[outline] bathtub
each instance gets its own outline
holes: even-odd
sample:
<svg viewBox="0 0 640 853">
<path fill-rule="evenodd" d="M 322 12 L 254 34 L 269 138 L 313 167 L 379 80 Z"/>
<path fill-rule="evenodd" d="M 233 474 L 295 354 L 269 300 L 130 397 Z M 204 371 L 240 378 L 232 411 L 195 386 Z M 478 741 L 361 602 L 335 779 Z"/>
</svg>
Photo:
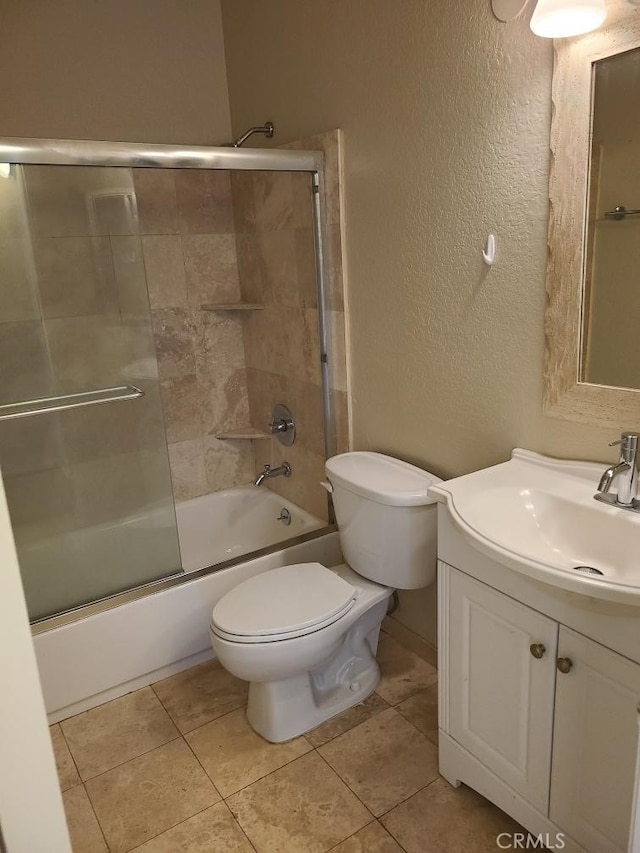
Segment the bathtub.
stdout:
<svg viewBox="0 0 640 853">
<path fill-rule="evenodd" d="M 317 518 L 269 491 L 246 487 L 184 501 L 176 505 L 179 537 L 185 574 L 150 586 L 132 601 L 121 595 L 97 606 L 97 611 L 66 624 L 44 623 L 34 626 L 34 643 L 49 722 L 56 722 L 149 684 L 213 657 L 209 636 L 210 615 L 214 604 L 235 585 L 264 571 L 298 562 L 315 561 L 331 567 L 342 560 L 337 532 Z M 288 526 L 277 518 L 285 508 L 292 518 Z M 204 568 L 224 561 L 222 568 L 211 570 Z"/>
<path fill-rule="evenodd" d="M 284 541 L 324 526 L 325 522 L 267 489 L 250 486 L 221 491 L 181 502 L 175 506 L 183 569 L 189 572 L 229 560 Z"/>
</svg>

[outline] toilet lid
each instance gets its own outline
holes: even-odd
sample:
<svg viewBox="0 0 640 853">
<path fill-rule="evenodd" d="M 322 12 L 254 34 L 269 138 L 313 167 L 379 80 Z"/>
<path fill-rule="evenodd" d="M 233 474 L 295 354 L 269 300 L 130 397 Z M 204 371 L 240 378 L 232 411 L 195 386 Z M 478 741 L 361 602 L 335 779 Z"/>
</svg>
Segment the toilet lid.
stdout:
<svg viewBox="0 0 640 853">
<path fill-rule="evenodd" d="M 241 583 L 224 596 L 214 607 L 212 617 L 212 628 L 215 632 L 240 642 L 265 642 L 295 637 L 310 633 L 336 621 L 354 605 L 356 596 L 356 589 L 336 574 L 318 563 L 302 563 L 270 570 Z"/>
</svg>

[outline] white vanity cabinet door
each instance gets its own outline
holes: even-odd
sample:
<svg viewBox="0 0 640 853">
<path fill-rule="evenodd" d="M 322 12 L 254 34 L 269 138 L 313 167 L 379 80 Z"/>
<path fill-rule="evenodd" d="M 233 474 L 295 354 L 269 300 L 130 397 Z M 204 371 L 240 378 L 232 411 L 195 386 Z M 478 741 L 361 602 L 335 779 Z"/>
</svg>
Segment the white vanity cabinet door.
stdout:
<svg viewBox="0 0 640 853">
<path fill-rule="evenodd" d="M 640 666 L 571 630 L 561 626 L 558 655 L 560 659 L 568 659 L 572 664 L 568 673 L 558 671 L 556 683 L 556 704 L 551 791 L 551 819 L 588 850 L 600 853 L 624 853 L 627 849 L 632 809 L 638 730 L 638 703 L 640 699 Z"/>
<path fill-rule="evenodd" d="M 548 810 L 556 652 L 558 627 L 556 622 L 454 569 L 450 569 L 449 636 L 449 734 L 487 767 L 543 814 Z M 541 657 L 532 655 L 531 646 L 542 646 L 545 650 L 533 648 Z"/>
</svg>

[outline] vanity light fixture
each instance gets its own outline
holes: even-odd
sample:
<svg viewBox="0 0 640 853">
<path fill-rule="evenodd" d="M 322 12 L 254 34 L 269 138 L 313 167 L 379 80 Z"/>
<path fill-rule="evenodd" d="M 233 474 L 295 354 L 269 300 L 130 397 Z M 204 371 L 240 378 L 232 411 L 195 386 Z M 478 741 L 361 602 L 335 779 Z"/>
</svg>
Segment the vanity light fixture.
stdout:
<svg viewBox="0 0 640 853">
<path fill-rule="evenodd" d="M 597 29 L 605 20 L 607 13 L 605 0 L 536 0 L 529 27 L 538 36 L 548 38 L 563 38 L 581 35 Z M 527 0 L 491 0 L 493 13 L 497 19 L 505 22 L 513 19 L 521 13 L 527 4 Z"/>
</svg>

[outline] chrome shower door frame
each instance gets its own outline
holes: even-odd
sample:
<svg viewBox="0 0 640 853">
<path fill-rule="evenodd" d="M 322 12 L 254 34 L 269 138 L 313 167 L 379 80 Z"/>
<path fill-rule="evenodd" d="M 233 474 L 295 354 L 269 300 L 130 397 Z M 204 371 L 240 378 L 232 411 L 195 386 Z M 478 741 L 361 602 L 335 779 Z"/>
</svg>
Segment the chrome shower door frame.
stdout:
<svg viewBox="0 0 640 853">
<path fill-rule="evenodd" d="M 308 172 L 311 179 L 313 226 L 316 261 L 316 284 L 319 325 L 321 385 L 323 405 L 325 457 L 336 454 L 336 437 L 335 420 L 331 400 L 329 351 L 330 347 L 326 299 L 327 291 L 324 222 L 324 153 L 320 151 L 257 149 L 81 140 L 37 139 L 14 137 L 0 137 L 0 162 L 19 165 L 50 165 L 245 171 Z M 32 626 L 33 633 L 37 634 L 168 588 L 181 585 L 209 573 L 245 561 L 249 554 L 239 558 L 176 577 L 150 583 L 36 622 Z M 325 528 L 288 540 L 293 544 L 318 537 L 336 528 L 331 523 Z M 285 543 L 263 549 L 251 556 L 263 555 L 281 549 Z"/>
</svg>

